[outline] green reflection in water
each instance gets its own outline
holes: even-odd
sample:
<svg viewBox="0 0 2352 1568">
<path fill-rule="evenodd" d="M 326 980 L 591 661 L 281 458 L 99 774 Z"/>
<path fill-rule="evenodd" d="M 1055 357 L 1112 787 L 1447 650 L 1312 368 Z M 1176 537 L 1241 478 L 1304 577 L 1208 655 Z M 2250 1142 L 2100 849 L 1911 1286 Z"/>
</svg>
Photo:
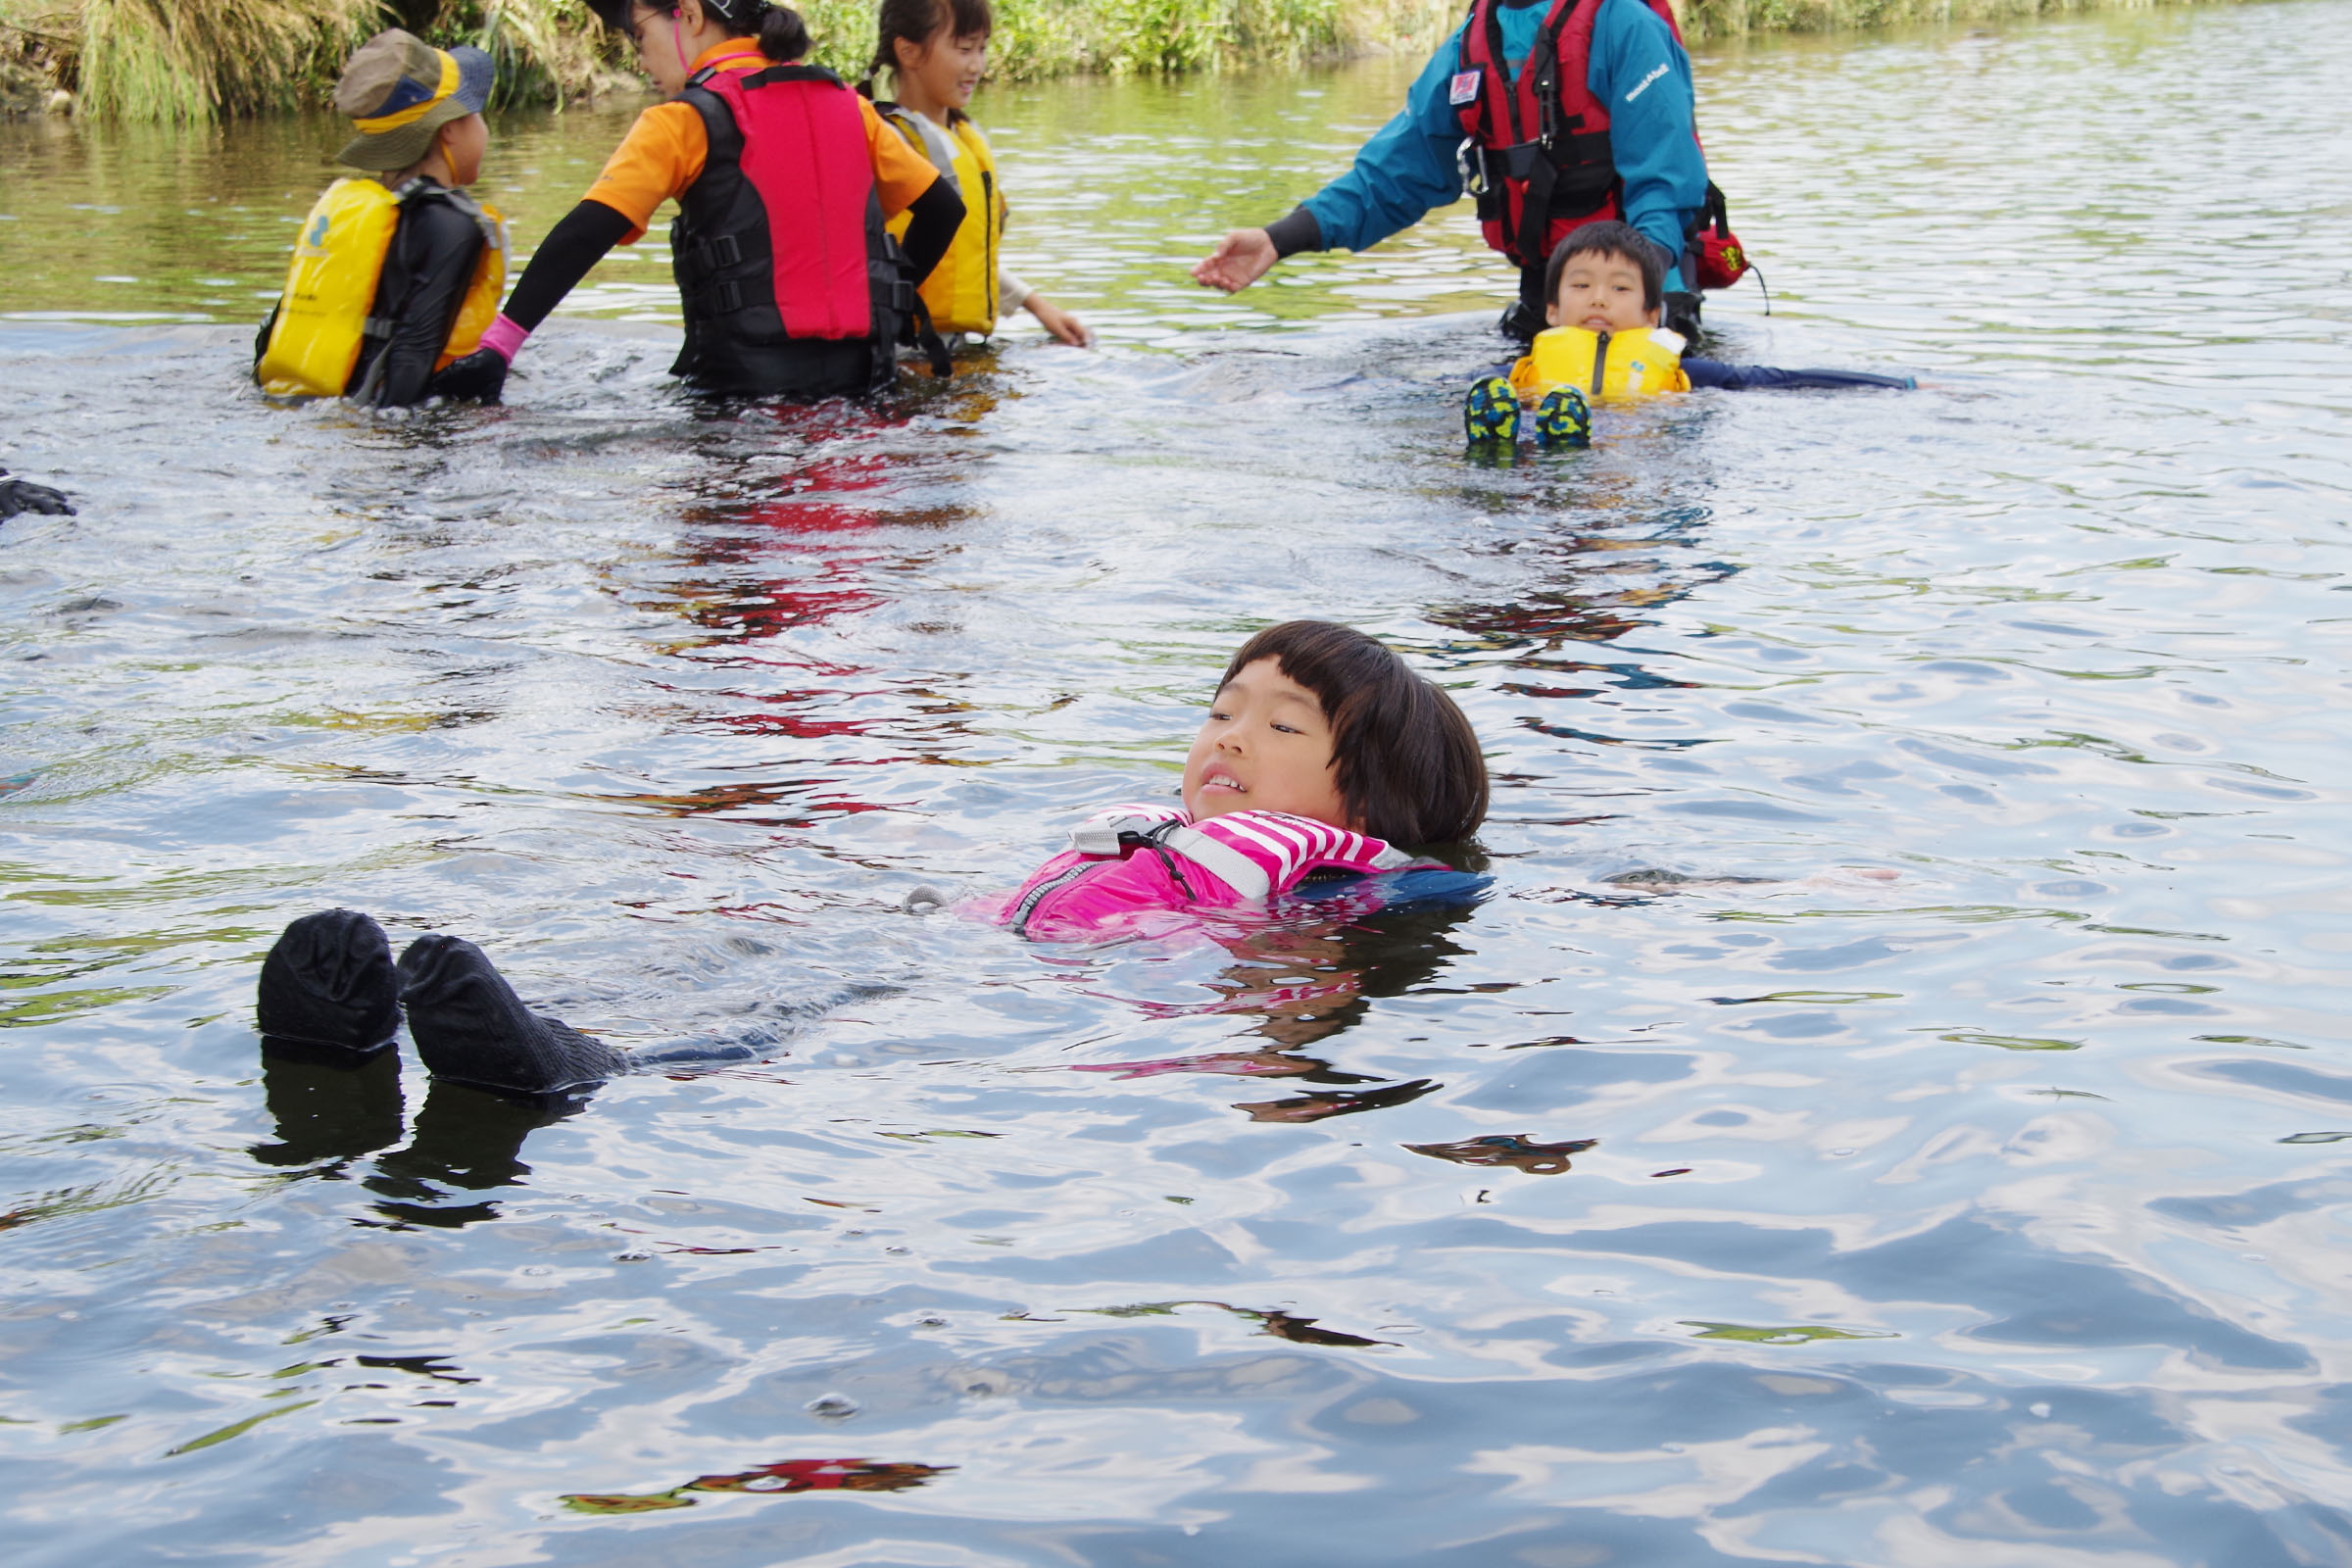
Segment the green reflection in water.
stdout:
<svg viewBox="0 0 2352 1568">
<path fill-rule="evenodd" d="M 1484 249 L 1463 206 L 1362 257 L 1300 256 L 1263 285 L 1233 301 L 1193 285 L 1188 268 L 1226 227 L 1276 218 L 1345 167 L 1354 148 L 1398 106 L 1415 62 L 1382 58 L 1305 72 L 1170 79 L 1094 78 L 986 89 L 974 107 L 997 148 L 1012 206 L 1005 260 L 1043 290 L 1116 335 L 1147 338 L 1174 329 L 1492 308 L 1508 291 L 1509 270 Z M 257 322 L 278 290 L 293 230 L 320 190 L 343 171 L 331 161 L 343 122 L 318 113 L 199 127 L 106 125 L 51 118 L 0 122 L 0 160 L 11 172 L 0 201 L 0 268 L 12 282 L 1 319 Z M 564 111 L 494 114 L 485 176 L 473 189 L 511 220 L 518 265 L 581 195 L 648 99 L 624 98 Z M 676 323 L 663 209 L 644 241 L 609 256 L 565 304 L 564 314 Z"/>
<path fill-rule="evenodd" d="M 1726 1340 L 1768 1345 L 1791 1345 L 1825 1341 L 1839 1341 L 1888 1339 L 1900 1337 L 1890 1331 L 1847 1330 L 1818 1325 L 1756 1326 L 1684 1319 L 1682 1325 L 1701 1331 L 1690 1336 L 1695 1339 Z"/>
</svg>

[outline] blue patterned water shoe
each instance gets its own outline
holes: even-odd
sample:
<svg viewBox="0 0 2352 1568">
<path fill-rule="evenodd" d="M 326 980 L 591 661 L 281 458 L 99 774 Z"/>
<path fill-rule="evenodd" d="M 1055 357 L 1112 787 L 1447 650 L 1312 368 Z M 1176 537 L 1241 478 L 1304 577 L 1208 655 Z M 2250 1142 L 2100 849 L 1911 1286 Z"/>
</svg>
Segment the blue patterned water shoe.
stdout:
<svg viewBox="0 0 2352 1568">
<path fill-rule="evenodd" d="M 1473 444 L 1515 445 L 1518 436 L 1521 411 L 1517 396 L 1507 378 L 1494 375 L 1480 381 L 1471 388 L 1464 406 L 1464 426 L 1467 439 Z"/>
<path fill-rule="evenodd" d="M 1535 411 L 1537 440 L 1544 447 L 1584 448 L 1590 445 L 1592 419 L 1590 406 L 1581 391 L 1574 386 L 1562 385 L 1545 394 Z"/>
</svg>

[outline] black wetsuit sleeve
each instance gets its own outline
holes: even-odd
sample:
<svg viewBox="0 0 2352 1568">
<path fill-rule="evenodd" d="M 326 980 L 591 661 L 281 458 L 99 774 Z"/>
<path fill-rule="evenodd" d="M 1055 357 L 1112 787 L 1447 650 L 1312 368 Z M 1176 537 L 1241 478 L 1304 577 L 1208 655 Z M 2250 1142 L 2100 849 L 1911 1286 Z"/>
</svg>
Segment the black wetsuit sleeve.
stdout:
<svg viewBox="0 0 2352 1568">
<path fill-rule="evenodd" d="M 1845 370 L 1809 368 L 1785 368 L 1757 366 L 1735 366 L 1713 360 L 1686 357 L 1679 363 L 1693 388 L 1747 389 L 1838 389 L 1860 388 L 1916 389 L 1915 378 Z"/>
<path fill-rule="evenodd" d="M 1274 244 L 1278 258 L 1285 258 L 1300 252 L 1324 250 L 1325 246 L 1319 221 L 1311 211 L 1302 206 L 1266 226 L 1266 232 Z"/>
<path fill-rule="evenodd" d="M 628 236 L 633 224 L 627 217 L 601 202 L 583 199 L 560 220 L 539 245 L 501 313 L 528 331 L 534 330 L 604 256 Z"/>
<path fill-rule="evenodd" d="M 902 245 L 917 281 L 927 278 L 952 244 L 966 211 L 959 195 L 946 178 L 937 179 L 906 209 L 910 218 Z"/>
<path fill-rule="evenodd" d="M 355 388 L 373 378 L 375 407 L 401 407 L 421 401 L 472 277 L 484 237 L 472 218 L 446 202 L 421 197 L 404 205 L 376 295 L 373 313 L 394 318 L 390 337 L 379 351 L 384 363 L 377 368 L 367 355 L 355 368 Z"/>
</svg>

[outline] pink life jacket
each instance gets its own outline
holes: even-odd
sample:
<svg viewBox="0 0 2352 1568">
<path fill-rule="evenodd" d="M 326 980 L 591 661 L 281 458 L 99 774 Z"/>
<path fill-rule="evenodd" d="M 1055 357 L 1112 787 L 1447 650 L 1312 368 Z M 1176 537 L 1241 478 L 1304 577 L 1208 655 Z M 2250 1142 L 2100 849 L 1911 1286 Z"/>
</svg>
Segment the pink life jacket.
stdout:
<svg viewBox="0 0 2352 1568">
<path fill-rule="evenodd" d="M 1140 917 L 1154 912 L 1211 911 L 1249 906 L 1290 891 L 1315 871 L 1379 872 L 1424 863 L 1376 838 L 1291 814 L 1254 809 L 1224 814 L 1195 824 L 1178 806 L 1130 805 L 1099 810 L 1072 831 L 1070 848 L 1044 863 L 995 914 L 1018 935 L 1044 941 L 1084 941 L 1134 933 Z"/>
</svg>

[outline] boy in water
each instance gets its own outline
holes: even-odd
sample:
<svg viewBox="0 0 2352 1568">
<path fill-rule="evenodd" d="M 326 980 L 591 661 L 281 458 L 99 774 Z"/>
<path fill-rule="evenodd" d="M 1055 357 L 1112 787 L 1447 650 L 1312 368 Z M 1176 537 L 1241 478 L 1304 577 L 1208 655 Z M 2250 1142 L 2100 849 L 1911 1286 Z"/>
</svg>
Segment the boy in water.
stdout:
<svg viewBox="0 0 2352 1568">
<path fill-rule="evenodd" d="M 1915 379 L 1852 371 L 1745 367 L 1682 355 L 1685 339 L 1659 327 L 1665 269 L 1655 246 L 1625 222 L 1601 221 L 1580 226 L 1559 243 L 1548 261 L 1544 292 L 1547 328 L 1507 374 L 1483 378 L 1470 391 L 1464 410 L 1465 430 L 1472 443 L 1515 443 L 1524 403 L 1534 404 L 1538 440 L 1545 446 L 1589 444 L 1592 400 L 1628 398 L 1696 388 L 1916 388 Z"/>
<path fill-rule="evenodd" d="M 495 70 L 489 55 L 470 46 L 442 51 L 396 27 L 376 34 L 354 54 L 337 85 L 334 102 L 358 132 L 337 157 L 372 177 L 337 180 L 311 211 L 297 243 L 285 289 L 256 340 L 256 380 L 276 395 L 350 396 L 380 408 L 413 405 L 432 396 L 496 398 L 498 389 L 470 370 L 443 373 L 472 348 L 496 313 L 505 275 L 504 220 L 462 189 L 478 177 L 488 139 L 482 113 L 492 89 Z"/>
</svg>

